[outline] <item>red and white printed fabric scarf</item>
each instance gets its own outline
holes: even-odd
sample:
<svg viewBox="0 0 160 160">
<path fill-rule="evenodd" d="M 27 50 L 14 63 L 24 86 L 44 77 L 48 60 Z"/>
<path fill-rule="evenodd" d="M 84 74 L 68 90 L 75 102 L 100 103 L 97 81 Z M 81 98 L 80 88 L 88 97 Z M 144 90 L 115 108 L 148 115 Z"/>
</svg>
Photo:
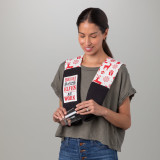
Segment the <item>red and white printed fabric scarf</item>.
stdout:
<svg viewBox="0 0 160 160">
<path fill-rule="evenodd" d="M 76 108 L 75 105 L 81 102 L 80 91 L 81 71 L 81 63 L 83 59 L 83 55 L 82 55 L 72 59 L 67 59 L 65 62 L 65 67 L 63 76 L 62 87 L 63 107 L 65 107 L 67 111 L 71 109 L 72 108 Z M 101 65 L 98 70 L 90 84 L 87 94 L 86 100 L 92 99 L 99 104 L 102 105 L 103 102 L 117 74 L 120 67 L 123 63 L 116 60 L 110 57 L 109 57 L 105 59 L 105 60 Z M 90 120 L 96 116 L 92 114 L 87 114 L 89 115 L 78 115 L 82 118 L 81 119 L 86 121 Z"/>
</svg>

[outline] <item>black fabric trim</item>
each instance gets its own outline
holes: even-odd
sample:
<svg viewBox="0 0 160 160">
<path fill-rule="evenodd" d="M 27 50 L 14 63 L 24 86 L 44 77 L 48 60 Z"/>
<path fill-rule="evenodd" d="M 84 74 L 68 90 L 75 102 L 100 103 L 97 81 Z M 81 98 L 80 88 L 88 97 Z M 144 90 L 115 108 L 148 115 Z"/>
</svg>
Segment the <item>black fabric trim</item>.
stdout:
<svg viewBox="0 0 160 160">
<path fill-rule="evenodd" d="M 107 93 L 108 93 L 109 89 L 106 87 L 94 82 L 91 82 L 87 95 L 86 100 L 88 100 L 92 99 L 97 103 L 100 105 L 102 105 L 103 102 Z M 96 115 L 90 114 L 86 115 L 83 115 L 82 119 L 85 121 L 88 121 L 96 117 Z"/>
</svg>

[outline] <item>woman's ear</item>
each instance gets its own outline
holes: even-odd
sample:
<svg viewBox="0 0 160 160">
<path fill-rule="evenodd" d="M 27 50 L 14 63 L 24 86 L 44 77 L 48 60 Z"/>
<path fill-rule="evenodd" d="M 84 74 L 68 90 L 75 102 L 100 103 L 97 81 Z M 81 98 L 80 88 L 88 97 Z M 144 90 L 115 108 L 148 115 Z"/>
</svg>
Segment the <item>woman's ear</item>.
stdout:
<svg viewBox="0 0 160 160">
<path fill-rule="evenodd" d="M 104 38 L 106 41 L 106 39 L 108 32 L 109 29 L 107 28 L 104 33 Z"/>
</svg>

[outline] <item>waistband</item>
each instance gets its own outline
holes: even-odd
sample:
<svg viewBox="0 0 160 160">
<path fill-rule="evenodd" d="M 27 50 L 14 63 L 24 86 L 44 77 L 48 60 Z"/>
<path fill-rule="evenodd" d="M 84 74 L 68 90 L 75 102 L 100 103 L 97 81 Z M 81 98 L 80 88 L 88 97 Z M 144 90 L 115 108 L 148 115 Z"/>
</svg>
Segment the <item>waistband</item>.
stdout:
<svg viewBox="0 0 160 160">
<path fill-rule="evenodd" d="M 83 143 L 81 142 L 87 143 L 91 143 L 91 144 L 95 141 L 97 140 L 92 140 L 80 138 L 66 137 L 64 137 L 64 140 L 67 141 L 68 144 L 68 141 L 75 141 L 79 143 Z"/>
</svg>

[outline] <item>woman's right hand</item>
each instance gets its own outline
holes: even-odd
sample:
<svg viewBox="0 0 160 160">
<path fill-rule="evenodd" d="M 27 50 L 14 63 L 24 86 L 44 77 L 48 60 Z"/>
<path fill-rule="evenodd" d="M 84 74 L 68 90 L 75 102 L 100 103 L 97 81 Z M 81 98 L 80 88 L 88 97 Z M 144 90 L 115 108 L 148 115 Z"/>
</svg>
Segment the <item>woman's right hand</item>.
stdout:
<svg viewBox="0 0 160 160">
<path fill-rule="evenodd" d="M 61 123 L 61 125 L 64 125 L 62 126 L 66 125 L 64 120 L 63 119 L 67 113 L 66 109 L 63 107 L 59 107 L 53 114 L 53 121 L 56 122 Z M 68 121 L 68 125 L 71 126 L 71 123 L 70 122 L 72 121 L 68 120 L 66 121 Z"/>
</svg>

